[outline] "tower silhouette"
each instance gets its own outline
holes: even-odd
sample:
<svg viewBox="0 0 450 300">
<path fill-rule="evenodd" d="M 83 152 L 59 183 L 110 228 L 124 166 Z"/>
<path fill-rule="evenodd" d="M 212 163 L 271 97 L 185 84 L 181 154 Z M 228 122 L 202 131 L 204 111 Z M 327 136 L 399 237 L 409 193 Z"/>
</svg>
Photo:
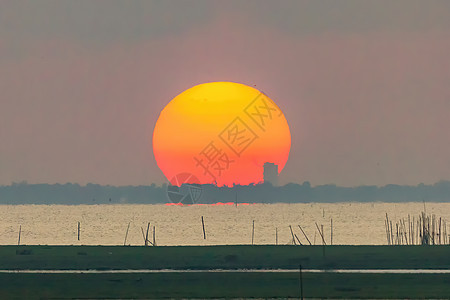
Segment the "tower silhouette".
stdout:
<svg viewBox="0 0 450 300">
<path fill-rule="evenodd" d="M 266 162 L 264 165 L 264 171 L 263 175 L 264 179 L 264 183 L 269 183 L 274 186 L 277 186 L 278 184 L 278 165 L 274 164 L 275 163 Z"/>
</svg>

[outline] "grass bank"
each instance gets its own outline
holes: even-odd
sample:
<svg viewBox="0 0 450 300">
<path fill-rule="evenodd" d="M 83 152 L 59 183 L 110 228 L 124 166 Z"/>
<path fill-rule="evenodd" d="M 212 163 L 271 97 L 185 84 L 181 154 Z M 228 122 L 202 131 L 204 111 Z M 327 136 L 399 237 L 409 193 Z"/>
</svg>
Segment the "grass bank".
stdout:
<svg viewBox="0 0 450 300">
<path fill-rule="evenodd" d="M 304 269 L 450 269 L 450 246 L 311 246 L 234 245 L 230 246 L 169 246 L 155 247 L 131 246 L 0 246 L 0 269 L 63 269 L 67 270 L 86 269 L 241 269 L 249 268 L 256 269 L 260 268 L 277 269 L 297 269 L 300 263 Z"/>
</svg>

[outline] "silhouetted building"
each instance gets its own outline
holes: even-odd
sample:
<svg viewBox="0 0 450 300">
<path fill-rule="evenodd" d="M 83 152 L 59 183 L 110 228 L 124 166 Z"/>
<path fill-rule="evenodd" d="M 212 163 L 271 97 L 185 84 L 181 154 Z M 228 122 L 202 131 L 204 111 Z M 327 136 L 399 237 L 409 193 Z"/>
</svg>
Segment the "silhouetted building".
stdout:
<svg viewBox="0 0 450 300">
<path fill-rule="evenodd" d="M 264 183 L 269 183 L 273 185 L 273 186 L 277 186 L 278 184 L 278 167 L 276 164 L 267 162 L 264 165 L 264 171 L 263 175 L 264 179 Z"/>
</svg>

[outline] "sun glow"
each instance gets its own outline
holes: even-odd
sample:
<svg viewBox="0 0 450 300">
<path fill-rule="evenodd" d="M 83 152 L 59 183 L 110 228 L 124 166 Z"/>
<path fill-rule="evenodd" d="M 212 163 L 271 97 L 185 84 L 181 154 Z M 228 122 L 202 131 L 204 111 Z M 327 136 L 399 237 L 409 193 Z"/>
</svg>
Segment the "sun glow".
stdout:
<svg viewBox="0 0 450 300">
<path fill-rule="evenodd" d="M 280 173 L 289 157 L 291 138 L 288 123 L 279 107 L 268 97 L 256 89 L 242 84 L 227 82 L 214 82 L 197 85 L 183 92 L 174 98 L 162 111 L 156 123 L 153 135 L 153 150 L 157 164 L 168 180 L 181 173 L 190 173 L 199 179 L 202 184 L 215 183 L 220 186 L 238 184 L 244 185 L 261 182 L 263 178 L 263 165 L 267 162 L 275 163 Z"/>
</svg>

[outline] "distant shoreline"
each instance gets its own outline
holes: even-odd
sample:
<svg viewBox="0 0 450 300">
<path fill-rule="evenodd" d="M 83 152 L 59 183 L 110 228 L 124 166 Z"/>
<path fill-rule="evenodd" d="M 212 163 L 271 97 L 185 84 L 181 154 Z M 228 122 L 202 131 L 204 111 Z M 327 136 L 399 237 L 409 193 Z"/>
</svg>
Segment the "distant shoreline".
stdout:
<svg viewBox="0 0 450 300">
<path fill-rule="evenodd" d="M 209 184 L 200 186 L 201 194 L 196 203 L 203 204 L 226 203 L 330 203 L 353 202 L 370 203 L 381 202 L 388 203 L 423 202 L 450 203 L 450 181 L 441 181 L 431 185 L 420 184 L 415 186 L 409 186 L 389 184 L 381 187 L 375 186 L 341 187 L 334 185 L 325 185 L 313 186 L 308 182 L 301 184 L 290 183 L 286 185 L 276 187 L 269 184 L 260 184 L 244 186 L 238 185 L 231 187 L 219 187 Z M 69 183 L 65 184 L 28 184 L 23 182 L 5 186 L 0 186 L 0 204 L 16 205 L 31 204 L 64 204 L 68 205 L 89 204 L 157 204 L 172 203 L 168 196 L 167 185 L 158 186 L 154 185 L 144 186 L 113 186 L 92 184 L 82 185 Z M 184 204 L 193 204 L 189 200 Z"/>
</svg>

